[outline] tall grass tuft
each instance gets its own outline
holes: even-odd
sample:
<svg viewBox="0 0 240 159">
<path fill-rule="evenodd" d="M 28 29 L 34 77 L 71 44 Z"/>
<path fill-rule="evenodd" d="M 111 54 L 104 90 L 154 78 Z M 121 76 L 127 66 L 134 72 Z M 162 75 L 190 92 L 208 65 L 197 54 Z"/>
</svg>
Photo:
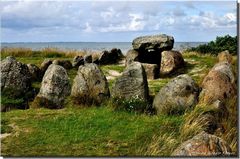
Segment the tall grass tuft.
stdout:
<svg viewBox="0 0 240 159">
<path fill-rule="evenodd" d="M 166 134 L 158 135 L 153 135 L 153 136 L 147 148 L 143 148 L 139 150 L 138 154 L 140 154 L 142 156 L 170 156 L 170 155 L 175 149 L 178 145 L 179 143 L 177 139 L 176 138 L 173 133 L 164 133 Z"/>
<path fill-rule="evenodd" d="M 197 105 L 193 111 L 189 112 L 184 115 L 184 122 L 182 126 L 180 128 L 180 138 L 182 142 L 187 140 L 191 138 L 199 133 L 208 129 L 210 122 L 209 124 L 208 116 L 205 115 L 210 112 L 217 111 L 212 107 L 204 105 Z"/>
</svg>

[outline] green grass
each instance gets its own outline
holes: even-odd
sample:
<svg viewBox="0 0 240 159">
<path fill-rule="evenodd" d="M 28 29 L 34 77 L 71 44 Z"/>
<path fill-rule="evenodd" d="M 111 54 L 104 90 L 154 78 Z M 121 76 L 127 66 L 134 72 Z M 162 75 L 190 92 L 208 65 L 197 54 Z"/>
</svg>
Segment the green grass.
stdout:
<svg viewBox="0 0 240 159">
<path fill-rule="evenodd" d="M 2 113 L 3 126 L 8 126 L 5 124 L 11 124 L 16 126 L 12 131 L 13 135 L 4 139 L 2 142 L 2 155 L 5 156 L 120 156 L 138 156 L 143 145 L 145 142 L 145 150 L 152 136 L 161 133 L 174 133 L 173 135 L 176 139 L 179 133 L 178 127 L 182 122 L 182 116 L 149 116 L 142 114 L 142 115 L 120 111 L 115 111 L 108 107 L 92 107 L 90 108 L 65 108 L 60 110 L 34 109 L 25 110 L 25 111 L 18 110 Z M 164 155 L 170 155 L 170 152 Z"/>
</svg>

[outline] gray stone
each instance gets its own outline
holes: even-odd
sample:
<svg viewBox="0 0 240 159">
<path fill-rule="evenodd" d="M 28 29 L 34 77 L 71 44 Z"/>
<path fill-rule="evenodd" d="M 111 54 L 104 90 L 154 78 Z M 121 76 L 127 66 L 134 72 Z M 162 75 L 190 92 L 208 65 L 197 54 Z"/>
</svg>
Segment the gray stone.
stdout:
<svg viewBox="0 0 240 159">
<path fill-rule="evenodd" d="M 172 51 L 163 51 L 162 54 L 161 59 L 160 74 L 163 75 L 168 75 L 168 74 L 172 73 L 178 69 L 184 66 L 184 60 L 181 53 L 177 51 L 174 51 L 170 50 Z"/>
<path fill-rule="evenodd" d="M 157 64 L 152 64 L 142 63 L 143 68 L 144 67 L 147 77 L 147 79 L 155 79 L 159 77 L 159 68 Z"/>
<path fill-rule="evenodd" d="M 185 110 L 189 108 L 194 106 L 198 101 L 199 88 L 198 87 L 194 80 L 189 76 L 185 74 L 183 75 L 177 76 L 177 77 L 173 79 L 164 86 L 163 86 L 155 97 L 153 102 L 153 106 L 156 110 L 158 114 L 170 114 L 181 113 Z"/>
<path fill-rule="evenodd" d="M 231 156 L 232 154 L 232 152 L 230 146 L 222 139 L 214 135 L 209 134 L 205 132 L 202 132 L 200 133 L 192 138 L 192 139 L 186 141 L 179 146 L 172 154 L 172 156 L 203 156 L 201 157 L 208 156 L 213 156 L 211 157 L 218 156 Z"/>
<path fill-rule="evenodd" d="M 42 76 L 40 68 L 34 64 L 27 64 L 28 68 L 30 72 L 32 81 L 40 81 L 42 78 Z"/>
<path fill-rule="evenodd" d="M 173 47 L 174 42 L 174 38 L 165 34 L 158 34 L 160 35 L 144 36 L 138 37 L 133 40 L 132 45 L 135 50 L 162 50 L 160 51 L 167 50 L 171 50 Z"/>
<path fill-rule="evenodd" d="M 35 97 L 35 102 L 41 106 L 52 109 L 62 108 L 64 106 L 64 102 L 67 96 L 71 95 L 70 94 L 71 89 L 67 72 L 62 66 L 51 64 L 48 68 L 45 73 L 42 81 L 40 90 L 36 98 Z"/>
<path fill-rule="evenodd" d="M 129 50 L 128 51 L 126 55 L 125 64 L 125 66 L 127 66 L 133 62 L 135 61 L 139 61 L 139 52 L 135 50 L 131 49 Z"/>
<path fill-rule="evenodd" d="M 129 100 L 132 99 L 132 98 L 141 100 L 146 101 L 148 100 L 148 84 L 146 74 L 144 69 L 140 62 L 132 62 L 131 64 L 126 67 L 121 76 L 117 78 L 115 83 L 112 89 L 112 96 L 115 98 L 125 99 Z"/>
<path fill-rule="evenodd" d="M 109 92 L 108 83 L 106 78 L 101 70 L 96 64 L 92 63 L 90 64 L 85 64 L 79 67 L 77 75 L 74 80 L 72 88 L 71 95 L 76 103 L 79 104 L 88 104 L 90 105 L 95 104 L 99 105 L 100 104 L 105 100 L 109 98 L 110 94 Z"/>
<path fill-rule="evenodd" d="M 31 91 L 31 73 L 30 73 L 28 68 L 27 65 L 17 61 L 15 58 L 10 56 L 3 60 L 0 65 L 1 69 L 1 93 L 2 95 L 6 95 L 10 98 L 16 98 L 23 97 L 30 89 Z"/>
<path fill-rule="evenodd" d="M 44 60 L 41 65 L 40 68 L 40 69 L 42 73 L 43 74 L 44 74 L 48 67 L 52 64 L 52 60 L 48 59 L 44 59 Z"/>
<path fill-rule="evenodd" d="M 74 68 L 78 68 L 79 66 L 84 64 L 84 60 L 82 56 L 75 56 L 73 59 L 72 65 Z"/>
<path fill-rule="evenodd" d="M 91 63 L 92 63 L 92 55 L 88 54 L 84 56 L 84 64 Z"/>
<path fill-rule="evenodd" d="M 71 69 L 72 67 L 72 63 L 68 60 L 54 60 L 52 63 L 56 65 L 59 65 L 65 68 L 66 69 Z"/>
<path fill-rule="evenodd" d="M 123 55 L 120 49 L 114 48 L 110 51 L 106 51 L 106 50 L 101 53 L 99 59 L 99 64 L 104 64 L 102 65 L 110 64 L 114 64 L 116 63 L 123 58 Z"/>
</svg>

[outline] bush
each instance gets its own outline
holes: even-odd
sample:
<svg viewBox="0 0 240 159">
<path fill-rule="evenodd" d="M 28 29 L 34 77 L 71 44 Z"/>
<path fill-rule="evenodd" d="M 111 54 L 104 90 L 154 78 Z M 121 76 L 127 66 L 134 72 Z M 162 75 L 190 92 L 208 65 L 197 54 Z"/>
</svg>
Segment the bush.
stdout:
<svg viewBox="0 0 240 159">
<path fill-rule="evenodd" d="M 237 54 L 237 36 L 233 37 L 229 35 L 228 35 L 221 37 L 217 37 L 215 41 L 212 41 L 206 44 L 200 45 L 199 46 L 188 49 L 187 51 L 195 51 L 201 53 L 209 53 L 217 55 L 220 52 L 227 50 L 232 54 L 235 55 Z"/>
</svg>

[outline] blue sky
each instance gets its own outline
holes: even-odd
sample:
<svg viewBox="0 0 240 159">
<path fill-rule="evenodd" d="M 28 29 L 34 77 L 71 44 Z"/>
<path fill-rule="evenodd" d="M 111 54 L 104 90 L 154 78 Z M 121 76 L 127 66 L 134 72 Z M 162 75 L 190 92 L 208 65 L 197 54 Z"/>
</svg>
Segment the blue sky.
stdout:
<svg viewBox="0 0 240 159">
<path fill-rule="evenodd" d="M 184 41 L 208 41 L 213 40 L 218 36 L 229 34 L 235 37 L 237 25 L 236 12 L 236 1 L 232 0 L 228 1 L 143 1 L 24 1 L 3 1 L 0 3 L 1 25 L 1 41 L 6 42 L 61 42 L 72 41 L 77 42 L 81 41 L 106 42 L 131 42 L 135 37 L 143 35 L 149 35 L 163 33 L 174 36 L 175 40 L 179 42 Z"/>
</svg>

